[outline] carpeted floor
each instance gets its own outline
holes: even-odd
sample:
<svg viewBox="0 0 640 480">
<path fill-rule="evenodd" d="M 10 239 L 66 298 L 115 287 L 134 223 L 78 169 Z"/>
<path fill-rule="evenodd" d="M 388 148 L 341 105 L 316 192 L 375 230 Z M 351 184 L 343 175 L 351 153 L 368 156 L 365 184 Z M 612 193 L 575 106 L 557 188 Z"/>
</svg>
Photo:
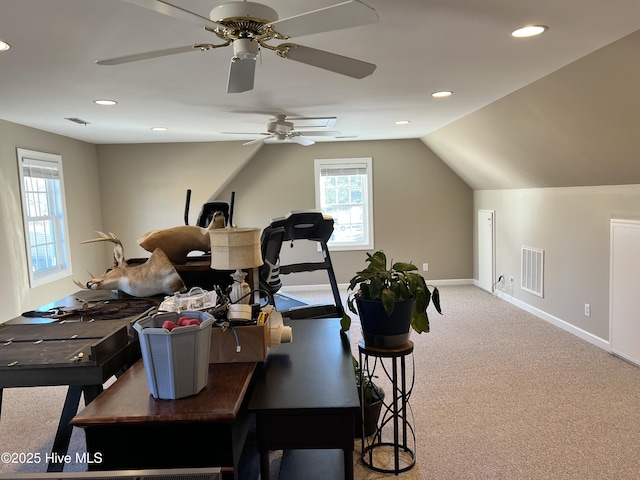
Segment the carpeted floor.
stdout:
<svg viewBox="0 0 640 480">
<path fill-rule="evenodd" d="M 406 479 L 461 480 L 533 479 L 568 480 L 601 479 L 634 480 L 640 477 L 640 455 L 636 452 L 640 441 L 640 369 L 477 288 L 470 286 L 449 286 L 440 288 L 444 317 L 430 312 L 431 334 L 411 335 L 414 343 L 415 382 L 410 401 L 412 407 L 417 443 L 417 460 L 414 468 L 398 477 Z M 0 452 L 45 452 L 50 449 L 64 395 L 64 388 L 5 389 L 0 422 Z M 394 476 L 372 472 L 358 462 L 360 443 L 356 441 L 355 477 L 359 480 L 374 480 Z M 19 471 L 45 471 L 45 465 L 20 466 L 0 463 L 0 473 Z M 84 450 L 82 432 L 76 431 L 72 440 L 71 453 Z M 308 297 L 302 292 L 295 292 L 295 296 L 313 302 L 324 302 L 323 292 Z M 355 353 L 360 336 L 356 320 L 351 329 L 352 348 Z M 84 465 L 72 464 L 67 470 L 82 470 Z"/>
</svg>

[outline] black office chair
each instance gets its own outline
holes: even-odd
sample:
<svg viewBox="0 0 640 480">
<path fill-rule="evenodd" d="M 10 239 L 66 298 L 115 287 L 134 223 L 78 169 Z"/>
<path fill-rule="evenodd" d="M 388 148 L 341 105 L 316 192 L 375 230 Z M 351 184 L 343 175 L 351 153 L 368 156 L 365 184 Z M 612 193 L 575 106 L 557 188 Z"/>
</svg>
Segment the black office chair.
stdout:
<svg viewBox="0 0 640 480">
<path fill-rule="evenodd" d="M 227 226 L 229 221 L 230 209 L 229 203 L 220 201 L 215 201 L 211 202 L 204 203 L 196 221 L 196 225 L 200 227 L 207 228 L 210 224 L 213 219 L 214 214 L 219 211 L 223 213 L 225 217 L 225 226 Z"/>
</svg>

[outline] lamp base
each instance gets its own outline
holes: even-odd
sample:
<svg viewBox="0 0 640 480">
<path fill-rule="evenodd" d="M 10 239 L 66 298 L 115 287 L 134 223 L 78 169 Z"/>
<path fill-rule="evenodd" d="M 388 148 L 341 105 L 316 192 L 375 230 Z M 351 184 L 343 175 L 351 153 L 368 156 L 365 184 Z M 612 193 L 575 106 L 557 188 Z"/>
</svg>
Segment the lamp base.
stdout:
<svg viewBox="0 0 640 480">
<path fill-rule="evenodd" d="M 238 269 L 230 276 L 234 279 L 234 283 L 230 287 L 229 299 L 233 303 L 250 304 L 250 295 L 251 290 L 249 285 L 244 280 L 247 275 L 243 270 Z"/>
</svg>

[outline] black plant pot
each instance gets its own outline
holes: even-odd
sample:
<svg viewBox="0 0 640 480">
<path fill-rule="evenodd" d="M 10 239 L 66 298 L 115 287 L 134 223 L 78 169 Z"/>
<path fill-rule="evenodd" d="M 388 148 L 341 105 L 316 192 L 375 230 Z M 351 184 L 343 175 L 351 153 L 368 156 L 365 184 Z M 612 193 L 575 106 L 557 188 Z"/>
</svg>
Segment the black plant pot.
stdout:
<svg viewBox="0 0 640 480">
<path fill-rule="evenodd" d="M 396 302 L 391 317 L 387 314 L 381 301 L 367 300 L 358 298 L 356 299 L 362 330 L 363 338 L 365 345 L 369 347 L 386 348 L 396 348 L 405 344 L 409 339 L 411 327 L 411 319 L 415 303 L 414 299 L 405 300 Z"/>
<path fill-rule="evenodd" d="M 364 436 L 367 437 L 373 435 L 376 431 L 379 418 L 382 406 L 382 400 L 378 400 L 370 404 L 366 404 L 364 408 Z M 363 425 L 362 412 L 360 409 L 358 415 L 354 418 L 355 422 L 355 438 L 362 438 Z"/>
</svg>

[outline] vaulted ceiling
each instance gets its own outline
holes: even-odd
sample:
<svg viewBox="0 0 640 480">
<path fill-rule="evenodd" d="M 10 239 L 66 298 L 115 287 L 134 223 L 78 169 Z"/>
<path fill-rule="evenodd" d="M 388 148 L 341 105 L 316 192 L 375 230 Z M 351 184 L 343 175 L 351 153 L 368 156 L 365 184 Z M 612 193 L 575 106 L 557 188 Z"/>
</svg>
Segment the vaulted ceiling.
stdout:
<svg viewBox="0 0 640 480">
<path fill-rule="evenodd" d="M 96 144 L 252 140 L 261 135 L 232 135 L 224 132 L 264 132 L 270 115 L 278 113 L 304 117 L 337 117 L 330 129 L 340 131 L 343 138 L 317 137 L 316 142 L 403 138 L 420 138 L 474 188 L 508 188 L 603 183 L 640 183 L 640 174 L 623 161 L 639 151 L 636 141 L 639 96 L 633 90 L 638 84 L 637 52 L 640 4 L 637 0 L 561 0 L 532 2 L 528 0 L 363 0 L 379 15 L 379 23 L 293 38 L 294 42 L 378 65 L 372 75 L 359 80 L 282 58 L 267 50 L 259 53 L 254 90 L 230 94 L 225 92 L 232 47 L 173 55 L 114 66 L 97 66 L 95 60 L 216 40 L 214 35 L 191 23 L 121 0 L 0 0 L 0 38 L 12 46 L 0 55 L 0 118 Z M 336 0 L 264 0 L 282 19 L 335 4 Z M 220 2 L 208 0 L 170 0 L 175 5 L 205 17 Z M 511 38 L 510 31 L 525 24 L 543 24 L 550 28 L 542 36 L 525 39 Z M 116 99 L 116 106 L 103 107 L 93 104 L 93 99 Z M 451 98 L 433 99 L 432 91 L 453 90 Z M 150 129 L 158 125 L 169 129 L 161 134 Z M 622 173 L 605 175 L 612 167 L 620 167 Z M 396 125 L 398 120 L 408 120 L 410 124 Z"/>
<path fill-rule="evenodd" d="M 640 60 L 640 30 L 599 50 L 424 137 L 423 141 L 474 189 L 498 189 L 544 187 L 640 184 Z"/>
</svg>

